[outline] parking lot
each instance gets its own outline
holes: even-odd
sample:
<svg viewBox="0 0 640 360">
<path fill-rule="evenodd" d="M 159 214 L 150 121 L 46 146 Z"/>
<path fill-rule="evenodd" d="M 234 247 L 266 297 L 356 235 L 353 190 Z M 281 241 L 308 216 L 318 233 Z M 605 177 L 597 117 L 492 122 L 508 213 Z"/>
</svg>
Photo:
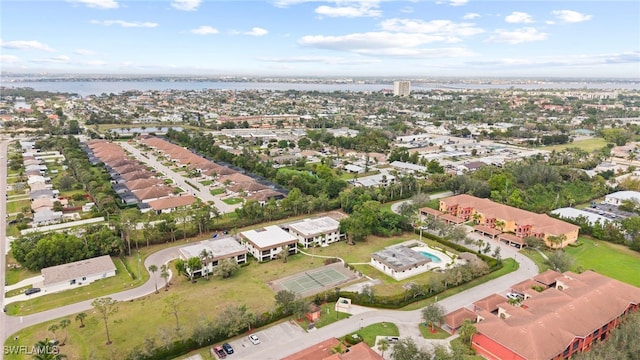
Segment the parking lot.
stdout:
<svg viewBox="0 0 640 360">
<path fill-rule="evenodd" d="M 255 354 L 254 350 L 258 348 L 271 345 L 279 339 L 289 338 L 290 339 L 300 336 L 306 333 L 300 326 L 285 321 L 284 323 L 261 330 L 254 333 L 259 337 L 261 343 L 256 345 L 252 344 L 247 335 L 242 336 L 233 341 L 229 341 L 229 344 L 234 348 L 234 354 L 228 356 L 227 359 L 255 359 Z"/>
<path fill-rule="evenodd" d="M 621 210 L 616 206 L 609 204 L 605 204 L 599 203 L 592 207 L 588 207 L 583 210 L 594 213 L 608 218 L 612 220 L 621 220 L 629 217 L 634 215 L 633 213 Z"/>
</svg>

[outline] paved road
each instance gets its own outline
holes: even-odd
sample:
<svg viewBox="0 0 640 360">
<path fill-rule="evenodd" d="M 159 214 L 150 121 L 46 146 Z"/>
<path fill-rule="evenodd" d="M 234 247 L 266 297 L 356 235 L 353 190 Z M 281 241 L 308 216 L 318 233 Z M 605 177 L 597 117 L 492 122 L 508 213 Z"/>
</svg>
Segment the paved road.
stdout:
<svg viewBox="0 0 640 360">
<path fill-rule="evenodd" d="M 4 307 L 5 280 L 6 262 L 6 251 L 7 247 L 6 230 L 6 205 L 7 183 L 7 175 L 8 149 L 9 141 L 5 140 L 0 143 L 0 155 L 3 159 L 0 159 L 0 250 L 0 294 L 1 294 L 0 298 L 2 302 L 1 306 Z M 0 326 L 0 342 L 3 342 L 8 334 L 5 326 Z"/>
<path fill-rule="evenodd" d="M 204 202 L 209 202 L 214 204 L 218 210 L 220 214 L 223 214 L 232 212 L 237 208 L 241 206 L 241 204 L 230 205 L 225 203 L 218 197 L 211 194 L 208 187 L 200 185 L 197 181 L 191 179 L 190 183 L 198 187 L 197 191 L 190 185 L 186 183 L 186 179 L 182 175 L 178 174 L 158 161 L 156 157 L 148 153 L 142 154 L 141 151 L 132 145 L 126 142 L 116 142 L 122 147 L 129 152 L 139 161 L 146 163 L 162 173 L 173 181 L 177 185 L 185 191 L 190 193 L 202 200 Z"/>
<path fill-rule="evenodd" d="M 400 206 L 401 206 L 406 203 L 411 204 L 413 200 L 405 200 L 403 201 L 399 201 L 391 205 L 391 210 L 396 213 L 399 213 Z M 445 191 L 447 192 L 443 192 L 429 195 L 430 199 L 438 199 L 448 197 L 453 195 L 453 192 L 449 191 Z"/>
</svg>

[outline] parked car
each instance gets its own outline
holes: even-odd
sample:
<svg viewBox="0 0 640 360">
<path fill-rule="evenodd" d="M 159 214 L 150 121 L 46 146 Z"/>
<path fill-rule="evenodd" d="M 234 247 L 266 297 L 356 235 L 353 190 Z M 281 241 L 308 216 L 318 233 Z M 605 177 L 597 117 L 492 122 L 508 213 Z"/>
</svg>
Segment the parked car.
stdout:
<svg viewBox="0 0 640 360">
<path fill-rule="evenodd" d="M 234 351 L 232 347 L 229 343 L 226 343 L 222 344 L 222 347 L 227 354 L 229 354 L 229 355 L 234 353 Z"/>
<path fill-rule="evenodd" d="M 30 288 L 25 291 L 25 295 L 31 295 L 39 292 L 42 290 L 39 288 Z"/>
<path fill-rule="evenodd" d="M 394 344 L 398 342 L 400 338 L 396 337 L 387 336 L 386 339 L 390 344 Z"/>
<path fill-rule="evenodd" d="M 211 350 L 218 358 L 222 359 L 226 358 L 227 355 L 224 349 L 220 346 L 214 346 Z"/>
<path fill-rule="evenodd" d="M 248 337 L 251 342 L 255 345 L 260 344 L 261 341 L 260 340 L 257 335 L 253 334 Z"/>
<path fill-rule="evenodd" d="M 521 300 L 525 299 L 524 298 L 523 295 L 516 293 L 507 293 L 506 295 L 508 299 Z"/>
</svg>

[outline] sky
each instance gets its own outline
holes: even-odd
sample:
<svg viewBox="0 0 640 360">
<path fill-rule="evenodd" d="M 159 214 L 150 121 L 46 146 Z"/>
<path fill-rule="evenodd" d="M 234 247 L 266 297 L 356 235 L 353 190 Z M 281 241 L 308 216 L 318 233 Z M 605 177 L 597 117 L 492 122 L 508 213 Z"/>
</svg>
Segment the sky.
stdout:
<svg viewBox="0 0 640 360">
<path fill-rule="evenodd" d="M 238 0 L 171 0 L 157 1 L 135 0 L 0 0 L 0 64 L 2 73 L 153 74 L 182 75 L 370 77 L 608 77 L 639 80 L 640 76 L 640 1 L 577 1 L 437 0 L 387 1 L 381 0 L 337 1 L 281 0 L 248 1 Z"/>
</svg>

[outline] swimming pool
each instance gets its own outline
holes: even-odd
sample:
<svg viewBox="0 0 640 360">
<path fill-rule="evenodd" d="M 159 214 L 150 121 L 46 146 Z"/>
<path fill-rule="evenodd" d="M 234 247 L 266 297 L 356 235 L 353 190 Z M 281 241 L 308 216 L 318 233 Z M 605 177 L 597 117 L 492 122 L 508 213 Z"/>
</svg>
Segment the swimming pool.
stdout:
<svg viewBox="0 0 640 360">
<path fill-rule="evenodd" d="M 440 263 L 442 260 L 437 256 L 433 254 L 423 250 L 417 252 L 421 253 L 420 254 L 432 260 L 432 262 L 436 263 Z"/>
</svg>

